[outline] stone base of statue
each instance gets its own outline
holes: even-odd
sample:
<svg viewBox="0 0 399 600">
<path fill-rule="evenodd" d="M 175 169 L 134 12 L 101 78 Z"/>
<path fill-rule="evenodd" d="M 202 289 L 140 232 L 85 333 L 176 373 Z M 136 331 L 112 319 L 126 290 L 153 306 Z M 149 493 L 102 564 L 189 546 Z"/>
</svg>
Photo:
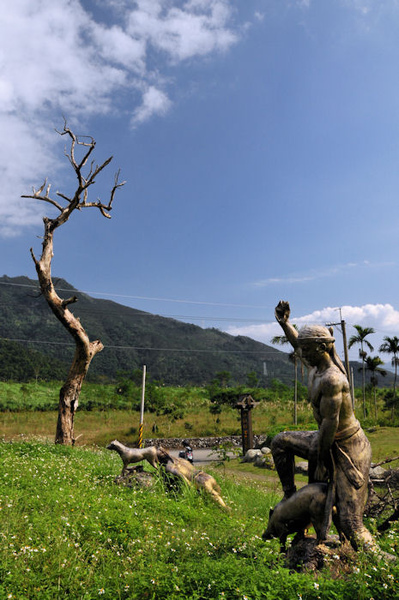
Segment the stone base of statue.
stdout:
<svg viewBox="0 0 399 600">
<path fill-rule="evenodd" d="M 145 471 L 141 465 L 132 467 L 128 467 L 127 471 L 125 474 L 117 476 L 114 480 L 114 483 L 128 487 L 139 487 L 144 488 L 152 487 L 155 483 L 155 478 L 153 474 Z"/>
<path fill-rule="evenodd" d="M 350 573 L 353 569 L 353 565 L 356 560 L 356 554 L 349 543 L 341 544 L 339 540 L 338 536 L 329 536 L 325 542 L 317 544 L 316 537 L 306 537 L 288 548 L 286 555 L 286 566 L 290 569 L 301 572 L 318 571 L 328 566 L 333 576 L 335 571 L 341 575 L 346 572 Z"/>
</svg>

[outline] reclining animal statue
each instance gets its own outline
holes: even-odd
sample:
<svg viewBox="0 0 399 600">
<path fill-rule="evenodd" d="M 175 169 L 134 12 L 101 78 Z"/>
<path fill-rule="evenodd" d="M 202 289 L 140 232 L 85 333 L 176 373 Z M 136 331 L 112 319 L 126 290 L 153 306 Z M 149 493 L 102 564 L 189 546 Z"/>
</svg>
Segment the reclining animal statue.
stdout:
<svg viewBox="0 0 399 600">
<path fill-rule="evenodd" d="M 225 503 L 220 494 L 221 490 L 215 479 L 210 475 L 201 470 L 197 470 L 194 465 L 185 459 L 172 457 L 164 448 L 160 447 L 157 450 L 157 458 L 165 473 L 183 481 L 190 486 L 194 485 L 198 491 L 203 491 L 207 494 L 224 509 L 229 511 L 230 509 Z"/>
</svg>

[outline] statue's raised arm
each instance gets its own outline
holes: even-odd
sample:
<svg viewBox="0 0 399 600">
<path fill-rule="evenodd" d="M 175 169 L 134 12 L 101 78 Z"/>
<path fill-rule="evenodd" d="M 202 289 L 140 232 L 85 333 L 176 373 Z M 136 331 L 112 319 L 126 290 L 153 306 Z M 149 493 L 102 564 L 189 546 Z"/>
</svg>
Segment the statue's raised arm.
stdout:
<svg viewBox="0 0 399 600">
<path fill-rule="evenodd" d="M 277 321 L 282 328 L 289 342 L 295 350 L 298 348 L 298 331 L 293 327 L 289 321 L 290 311 L 290 307 L 287 301 L 280 300 L 278 304 L 275 309 L 275 316 Z"/>
</svg>

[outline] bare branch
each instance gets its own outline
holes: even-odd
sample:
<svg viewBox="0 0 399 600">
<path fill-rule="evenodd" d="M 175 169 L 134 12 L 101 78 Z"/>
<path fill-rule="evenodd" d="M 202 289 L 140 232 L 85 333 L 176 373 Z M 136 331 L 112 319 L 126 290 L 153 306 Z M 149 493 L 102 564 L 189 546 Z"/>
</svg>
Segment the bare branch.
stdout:
<svg viewBox="0 0 399 600">
<path fill-rule="evenodd" d="M 75 295 L 67 299 L 62 300 L 61 304 L 64 308 L 65 307 L 70 304 L 75 303 L 78 301 L 77 295 L 76 297 Z"/>
<path fill-rule="evenodd" d="M 108 204 L 110 205 L 112 204 L 116 190 L 122 187 L 126 184 L 126 180 L 119 182 L 120 170 L 120 168 L 115 175 L 114 180 L 114 185 L 111 191 L 110 203 Z"/>
<path fill-rule="evenodd" d="M 81 171 L 87 162 L 91 154 L 96 147 L 96 143 L 95 139 L 90 136 L 85 136 L 91 141 L 85 142 L 80 139 L 71 130 L 67 125 L 65 120 L 64 125 L 64 130 L 57 132 L 61 135 L 68 135 L 71 139 L 71 144 L 70 155 L 65 150 L 65 155 L 69 160 L 75 171 L 78 176 L 79 182 L 80 182 Z M 76 146 L 83 146 L 89 149 L 87 151 L 83 156 L 80 162 L 78 163 L 75 157 L 75 152 Z"/>
<path fill-rule="evenodd" d="M 86 187 L 94 183 L 94 180 L 101 171 L 112 161 L 113 157 L 114 156 L 111 156 L 100 165 L 97 165 L 94 170 L 94 171 L 90 173 L 87 179 L 87 182 Z"/>
<path fill-rule="evenodd" d="M 37 266 L 38 262 L 33 251 L 33 248 L 30 248 L 30 251 L 33 261 Z"/>
<path fill-rule="evenodd" d="M 105 218 L 111 219 L 111 215 L 107 212 L 106 211 L 103 206 L 100 205 L 98 206 L 101 213 Z"/>
<path fill-rule="evenodd" d="M 125 185 L 126 181 L 119 182 L 120 170 L 115 174 L 114 181 L 114 185 L 111 191 L 110 196 L 110 201 L 106 204 L 102 203 L 100 199 L 97 199 L 97 202 L 85 203 L 84 204 L 85 207 L 94 207 L 98 208 L 103 216 L 110 219 L 112 217 L 109 213 L 112 209 L 112 205 L 114 198 L 116 190 Z"/>
<path fill-rule="evenodd" d="M 47 183 L 47 178 L 46 178 L 42 186 L 36 191 L 34 187 L 32 188 L 33 190 L 34 195 L 40 196 L 42 193 Z M 48 196 L 50 191 L 51 185 L 52 184 L 48 184 L 47 187 L 46 192 L 46 196 Z"/>
<path fill-rule="evenodd" d="M 381 524 L 377 528 L 379 532 L 383 532 L 390 528 L 391 523 L 396 522 L 399 518 L 399 508 L 396 508 L 391 516 L 389 517 Z"/>
<path fill-rule="evenodd" d="M 64 210 L 63 207 L 49 196 L 50 190 L 51 188 L 51 184 L 48 184 L 46 190 L 45 195 L 41 195 L 47 183 L 47 179 L 46 178 L 43 184 L 37 191 L 33 186 L 32 190 L 32 194 L 20 196 L 23 198 L 30 198 L 42 201 L 49 203 L 57 208 L 61 212 Z"/>
<path fill-rule="evenodd" d="M 79 434 L 78 436 L 74 437 L 73 436 L 72 442 L 72 446 L 74 446 L 79 438 L 83 436 L 83 434 Z"/>
<path fill-rule="evenodd" d="M 87 136 L 87 141 L 77 137 L 68 126 L 64 118 L 64 126 L 62 131 L 56 131 L 59 135 L 69 137 L 70 141 L 69 154 L 66 148 L 64 152 L 74 170 L 78 180 L 78 185 L 72 197 L 62 192 L 57 191 L 56 196 L 67 204 L 64 206 L 49 196 L 51 185 L 47 183 L 47 179 L 37 191 L 34 187 L 31 195 L 24 195 L 21 197 L 34 199 L 49 203 L 56 208 L 60 213 L 56 218 L 49 220 L 51 223 L 49 228 L 53 231 L 68 220 L 71 214 L 75 209 L 80 210 L 84 207 L 91 207 L 98 208 L 103 216 L 109 219 L 116 190 L 124 185 L 126 182 L 119 182 L 120 170 L 115 176 L 115 182 L 110 194 L 108 204 L 104 203 L 99 199 L 93 202 L 88 202 L 89 196 L 88 189 L 95 183 L 98 175 L 109 165 L 112 160 L 112 156 L 108 158 L 101 164 L 97 164 L 92 160 L 88 169 L 83 173 L 84 168 L 96 146 L 96 142 L 91 136 Z M 76 152 L 78 147 L 82 147 L 86 149 L 81 160 L 76 157 Z"/>
<path fill-rule="evenodd" d="M 73 202 L 71 201 L 73 200 L 64 194 L 58 191 L 57 190 L 56 195 L 62 198 L 69 203 Z"/>
<path fill-rule="evenodd" d="M 91 141 L 85 142 L 78 138 L 67 125 L 66 121 L 64 119 L 64 127 L 62 132 L 56 131 L 62 136 L 66 135 L 69 136 L 71 140 L 70 153 L 65 149 L 64 153 L 71 164 L 77 176 L 80 188 L 85 188 L 85 180 L 82 174 L 82 169 L 86 164 L 92 152 L 94 151 L 96 144 L 95 140 L 90 136 L 86 137 Z M 89 148 L 83 156 L 80 162 L 77 162 L 75 155 L 76 146 L 80 146 Z"/>
<path fill-rule="evenodd" d="M 372 468 L 374 468 L 382 465 L 385 464 L 399 460 L 399 456 L 397 456 L 393 458 L 388 458 L 381 461 L 377 463 L 372 463 Z"/>
</svg>

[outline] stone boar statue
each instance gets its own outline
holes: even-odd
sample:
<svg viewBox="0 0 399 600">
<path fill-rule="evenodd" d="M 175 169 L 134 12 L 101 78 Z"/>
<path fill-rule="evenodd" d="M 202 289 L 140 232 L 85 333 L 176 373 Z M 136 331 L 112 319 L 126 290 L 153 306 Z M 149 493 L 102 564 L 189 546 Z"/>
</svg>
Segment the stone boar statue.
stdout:
<svg viewBox="0 0 399 600">
<path fill-rule="evenodd" d="M 318 541 L 325 540 L 331 521 L 331 513 L 326 516 L 326 501 L 329 488 L 329 484 L 325 483 L 312 483 L 303 487 L 292 495 L 290 498 L 283 500 L 270 510 L 268 526 L 262 536 L 263 540 L 268 540 L 272 538 L 280 538 L 281 550 L 285 550 L 287 536 L 292 533 L 297 533 L 293 543 L 304 537 L 304 531 L 312 524 L 316 532 Z"/>
</svg>

